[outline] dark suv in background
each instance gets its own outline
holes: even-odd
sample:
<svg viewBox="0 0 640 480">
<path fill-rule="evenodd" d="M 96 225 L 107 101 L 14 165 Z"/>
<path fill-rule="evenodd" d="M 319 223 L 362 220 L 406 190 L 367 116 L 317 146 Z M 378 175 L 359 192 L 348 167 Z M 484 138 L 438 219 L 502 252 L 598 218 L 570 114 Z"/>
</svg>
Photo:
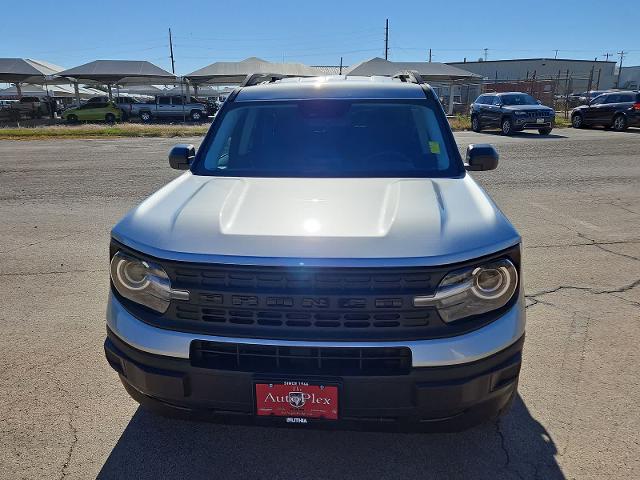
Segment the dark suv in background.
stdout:
<svg viewBox="0 0 640 480">
<path fill-rule="evenodd" d="M 519 92 L 511 92 L 507 93 L 492 93 L 480 95 L 471 106 L 471 118 L 472 130 L 478 132 L 487 128 L 500 128 L 503 135 L 510 135 L 514 132 L 529 129 L 537 129 L 540 134 L 547 135 L 553 130 L 555 119 L 555 112 L 552 108 L 542 105 L 534 98 L 528 94 Z"/>
<path fill-rule="evenodd" d="M 640 126 L 640 93 L 636 91 L 618 91 L 603 94 L 595 98 L 586 105 L 579 106 L 572 111 L 571 119 L 573 128 L 581 128 L 598 125 L 608 128 L 612 128 L 617 131 L 623 131 L 630 126 Z"/>
</svg>

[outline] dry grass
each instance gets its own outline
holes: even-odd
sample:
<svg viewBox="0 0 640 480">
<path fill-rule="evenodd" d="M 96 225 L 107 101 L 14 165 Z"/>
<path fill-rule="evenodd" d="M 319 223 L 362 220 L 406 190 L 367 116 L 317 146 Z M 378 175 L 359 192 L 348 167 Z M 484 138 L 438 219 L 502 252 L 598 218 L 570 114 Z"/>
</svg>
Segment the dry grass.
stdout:
<svg viewBox="0 0 640 480">
<path fill-rule="evenodd" d="M 126 123 L 113 125 L 93 124 L 32 127 L 0 128 L 0 139 L 29 139 L 70 138 L 74 139 L 83 138 L 124 137 L 187 137 L 204 135 L 209 128 L 209 124 L 197 125 L 153 125 Z"/>
<path fill-rule="evenodd" d="M 471 125 L 470 116 L 466 115 L 457 115 L 454 117 L 448 117 L 449 122 L 451 127 L 453 131 L 462 131 L 471 129 Z"/>
</svg>

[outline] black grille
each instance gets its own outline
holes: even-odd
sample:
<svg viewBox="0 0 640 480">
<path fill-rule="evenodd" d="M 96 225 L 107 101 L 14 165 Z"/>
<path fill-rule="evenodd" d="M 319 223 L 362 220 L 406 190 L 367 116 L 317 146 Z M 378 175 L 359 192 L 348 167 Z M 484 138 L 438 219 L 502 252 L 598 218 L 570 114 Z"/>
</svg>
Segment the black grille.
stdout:
<svg viewBox="0 0 640 480">
<path fill-rule="evenodd" d="M 395 310 L 390 312 L 376 311 L 359 311 L 351 313 L 342 311 L 294 311 L 249 309 L 241 310 L 230 308 L 209 308 L 187 303 L 175 305 L 175 316 L 182 320 L 199 321 L 216 324 L 256 325 L 270 327 L 316 328 L 331 329 L 343 328 L 352 329 L 371 329 L 424 327 L 428 325 L 433 312 L 429 309 L 425 308 L 400 311 Z"/>
<path fill-rule="evenodd" d="M 383 348 L 357 348 L 339 347 L 323 348 L 289 347 L 266 345 L 238 344 L 201 341 L 194 341 L 191 345 L 191 362 L 194 367 L 261 373 L 282 373 L 308 375 L 395 375 L 408 374 L 411 367 L 411 350 L 403 347 Z"/>
<path fill-rule="evenodd" d="M 170 265 L 167 269 L 173 285 L 190 291 L 190 302 L 173 301 L 164 317 L 196 329 L 227 336 L 247 336 L 263 338 L 348 340 L 355 338 L 383 339 L 396 338 L 420 338 L 434 333 L 425 329 L 436 329 L 444 326 L 434 309 L 413 307 L 413 296 L 432 294 L 447 271 L 443 269 L 321 268 L 286 268 L 278 267 L 212 266 L 201 268 L 191 268 L 181 265 L 174 268 Z"/>
<path fill-rule="evenodd" d="M 121 249 L 133 255 L 160 263 L 170 277 L 173 288 L 189 290 L 190 301 L 173 300 L 165 313 L 161 315 L 121 298 L 126 307 L 142 320 L 159 327 L 181 331 L 229 337 L 319 341 L 381 340 L 398 341 L 447 337 L 466 333 L 489 323 L 502 314 L 500 310 L 448 324 L 442 321 L 436 309 L 412 306 L 415 295 L 432 295 L 442 279 L 449 271 L 476 263 L 481 260 L 440 267 L 284 267 L 189 263 L 154 259 L 114 243 L 111 252 Z M 486 257 L 482 260 L 507 256 L 519 266 L 519 249 L 515 247 Z"/>
<path fill-rule="evenodd" d="M 532 111 L 527 111 L 527 116 L 531 118 L 544 117 L 550 116 L 550 112 L 549 111 L 541 110 L 534 110 Z"/>
<path fill-rule="evenodd" d="M 383 292 L 429 292 L 434 290 L 445 271 L 436 271 L 430 272 L 425 269 L 408 268 L 404 269 L 372 268 L 353 269 L 345 268 L 305 268 L 218 266 L 194 268 L 179 266 L 170 273 L 177 284 L 186 284 L 206 290 L 217 289 L 247 289 L 260 292 L 297 291 L 308 291 L 332 293 Z"/>
</svg>

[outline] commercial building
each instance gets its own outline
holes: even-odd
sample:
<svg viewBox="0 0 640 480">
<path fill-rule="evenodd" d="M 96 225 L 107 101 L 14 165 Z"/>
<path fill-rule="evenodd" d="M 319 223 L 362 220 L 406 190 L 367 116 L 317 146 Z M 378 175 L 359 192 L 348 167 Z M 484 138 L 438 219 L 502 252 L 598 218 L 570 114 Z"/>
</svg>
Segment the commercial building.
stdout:
<svg viewBox="0 0 640 480">
<path fill-rule="evenodd" d="M 590 89 L 608 89 L 616 86 L 616 61 L 580 60 L 568 59 L 531 58 L 527 59 L 497 60 L 465 62 L 451 62 L 447 64 L 481 75 L 486 82 L 509 82 L 545 80 L 552 80 L 557 84 L 558 93 L 569 93 L 580 92 Z"/>
<path fill-rule="evenodd" d="M 623 67 L 620 73 L 620 80 L 619 84 L 620 88 L 627 89 L 636 90 L 640 89 L 640 66 L 631 66 L 627 67 Z"/>
</svg>

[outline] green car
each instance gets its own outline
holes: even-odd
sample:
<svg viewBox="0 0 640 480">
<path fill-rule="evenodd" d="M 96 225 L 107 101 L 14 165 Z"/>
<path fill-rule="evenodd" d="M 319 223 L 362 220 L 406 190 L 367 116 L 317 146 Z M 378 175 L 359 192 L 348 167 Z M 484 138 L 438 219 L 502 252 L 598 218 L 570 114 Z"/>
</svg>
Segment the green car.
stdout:
<svg viewBox="0 0 640 480">
<path fill-rule="evenodd" d="M 72 123 L 79 121 L 103 121 L 111 123 L 121 119 L 122 111 L 112 102 L 103 102 L 105 103 L 91 102 L 75 108 L 68 109 L 63 112 L 62 116 L 67 122 Z"/>
</svg>

